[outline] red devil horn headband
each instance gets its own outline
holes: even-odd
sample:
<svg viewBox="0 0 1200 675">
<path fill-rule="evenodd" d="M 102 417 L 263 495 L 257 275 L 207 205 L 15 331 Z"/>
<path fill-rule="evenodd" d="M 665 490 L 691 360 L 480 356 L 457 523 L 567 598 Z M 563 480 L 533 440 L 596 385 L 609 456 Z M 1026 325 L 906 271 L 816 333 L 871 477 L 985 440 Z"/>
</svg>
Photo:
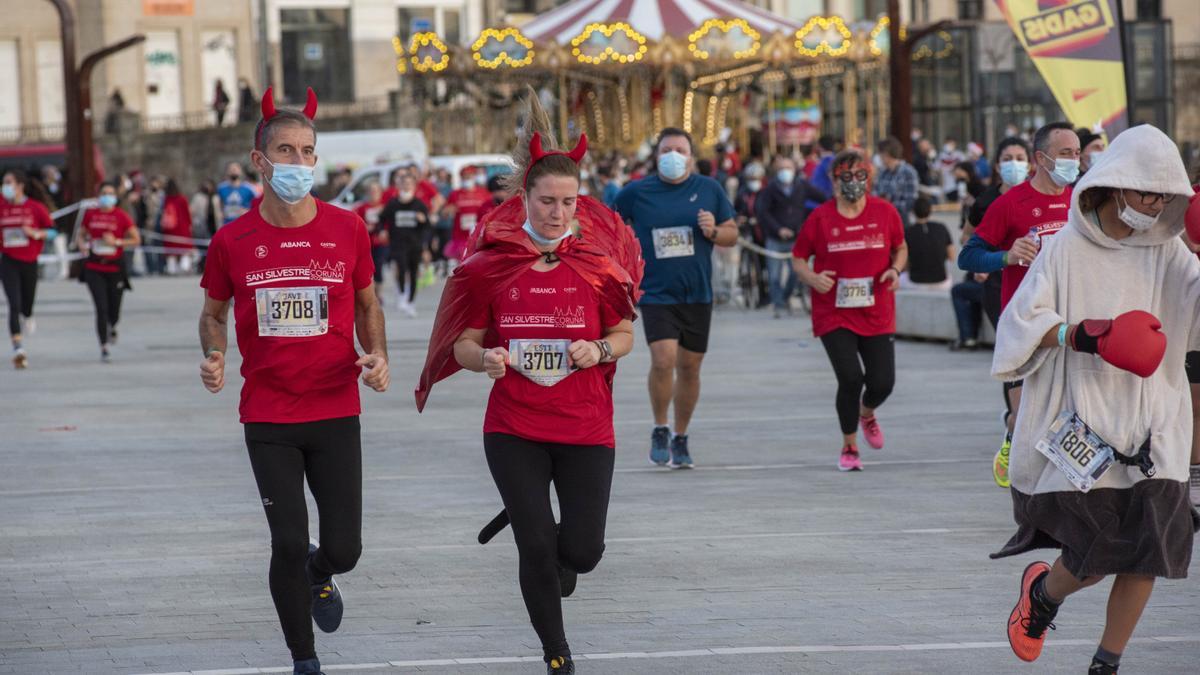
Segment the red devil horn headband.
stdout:
<svg viewBox="0 0 1200 675">
<path fill-rule="evenodd" d="M 255 136 L 256 146 L 258 145 L 262 131 L 268 121 L 275 117 L 277 113 L 273 96 L 273 87 L 268 87 L 264 93 L 261 102 L 262 117 L 257 127 Z M 317 97 L 312 88 L 307 87 L 306 104 L 301 113 L 310 120 L 314 120 L 318 105 Z"/>
<path fill-rule="evenodd" d="M 566 156 L 578 165 L 587 151 L 587 139 L 586 134 L 582 134 L 575 148 L 566 153 L 558 151 L 544 152 L 540 133 L 535 132 L 531 138 L 529 147 L 530 157 L 529 166 L 526 170 L 523 181 L 523 187 L 528 188 L 528 177 L 533 166 L 546 157 L 557 155 Z"/>
</svg>

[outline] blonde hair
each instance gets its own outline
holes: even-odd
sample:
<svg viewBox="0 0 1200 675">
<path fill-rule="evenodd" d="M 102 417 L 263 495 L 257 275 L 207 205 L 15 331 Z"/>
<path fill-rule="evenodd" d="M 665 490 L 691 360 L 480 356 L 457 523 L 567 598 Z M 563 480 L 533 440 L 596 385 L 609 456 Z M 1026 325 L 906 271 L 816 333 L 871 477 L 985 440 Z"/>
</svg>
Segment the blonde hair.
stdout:
<svg viewBox="0 0 1200 675">
<path fill-rule="evenodd" d="M 529 147 L 534 134 L 540 134 L 542 149 L 546 152 L 558 152 L 560 148 L 555 138 L 551 120 L 532 87 L 526 85 L 525 102 L 527 106 L 523 125 L 518 133 L 516 145 L 511 154 L 515 169 L 513 173 L 503 177 L 500 186 L 509 194 L 514 194 L 526 187 L 526 173 L 530 186 L 543 175 L 561 175 L 579 178 L 579 167 L 570 158 L 560 155 L 546 157 L 539 161 L 534 169 L 530 170 L 532 159 Z"/>
</svg>

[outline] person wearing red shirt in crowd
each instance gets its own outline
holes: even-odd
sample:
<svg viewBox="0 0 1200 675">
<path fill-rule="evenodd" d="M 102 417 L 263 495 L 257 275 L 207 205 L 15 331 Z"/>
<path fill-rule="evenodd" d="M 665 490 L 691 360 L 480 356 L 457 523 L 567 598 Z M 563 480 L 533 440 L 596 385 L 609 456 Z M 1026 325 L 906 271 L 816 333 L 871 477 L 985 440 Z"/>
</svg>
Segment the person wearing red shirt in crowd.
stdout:
<svg viewBox="0 0 1200 675">
<path fill-rule="evenodd" d="M 415 193 L 416 198 L 424 203 L 430 213 L 438 213 L 447 202 L 437 187 L 432 181 L 421 177 L 421 171 L 414 163 L 395 168 L 389 176 L 389 187 L 383 192 L 382 200 L 385 204 L 399 195 L 400 189 L 400 176 L 406 172 L 411 172 L 417 181 Z"/>
<path fill-rule="evenodd" d="M 453 217 L 453 225 L 451 239 L 444 253 L 449 260 L 462 260 L 466 251 L 466 243 L 480 218 L 482 213 L 488 210 L 493 198 L 484 185 L 479 185 L 476 179 L 477 168 L 473 167 L 465 167 L 461 173 L 462 187 L 451 192 L 446 203 L 447 214 Z"/>
<path fill-rule="evenodd" d="M 192 219 L 188 199 L 180 190 L 174 179 L 168 179 L 165 188 L 165 195 L 160 220 L 168 274 L 176 274 L 181 271 L 188 272 L 191 268 L 191 256 L 195 250 L 192 241 Z"/>
<path fill-rule="evenodd" d="M 616 361 L 630 352 L 634 343 L 632 324 L 642 265 L 637 242 L 618 216 L 594 199 L 581 195 L 579 162 L 587 148 L 585 136 L 571 153 L 554 152 L 548 120 L 532 94 L 530 121 L 539 131 L 524 130 L 513 158 L 518 171 L 512 176 L 517 195 L 492 211 L 470 240 L 467 259 L 451 276 L 444 291 L 416 399 L 421 410 L 433 384 L 462 368 L 487 374 L 493 381 L 483 427 L 485 456 L 506 510 L 479 536 L 482 543 L 510 521 L 519 553 L 519 583 L 531 621 L 540 639 L 548 674 L 570 674 L 574 668 L 564 630 L 561 598 L 572 594 L 579 574 L 592 571 L 601 559 L 615 454 L 612 389 Z M 561 525 L 557 525 L 547 492 L 552 481 L 559 498 Z"/>
<path fill-rule="evenodd" d="M 1038 129 L 1033 140 L 1035 172 L 1032 178 L 1009 189 L 989 206 L 982 221 L 959 255 L 959 268 L 973 273 L 994 273 L 1003 269 L 1001 291 L 1001 313 L 1016 292 L 1042 245 L 1066 225 L 1072 196 L 1072 185 L 1078 177 L 1080 166 L 1080 142 L 1072 125 L 1066 122 L 1053 122 Z M 997 485 L 1007 489 L 1010 446 L 1020 402 L 1023 381 L 1003 383 L 1006 411 L 1004 416 L 1006 431 L 1004 442 L 994 457 L 993 472 Z"/>
<path fill-rule="evenodd" d="M 389 250 L 389 239 L 388 224 L 380 222 L 380 215 L 386 203 L 382 187 L 376 182 L 372 182 L 367 189 L 366 199 L 354 208 L 355 213 L 365 222 L 370 235 L 372 258 L 374 266 L 374 282 L 377 295 L 382 301 L 384 271 L 387 265 Z"/>
<path fill-rule="evenodd" d="M 318 101 L 310 88 L 305 112 L 275 108 L 270 87 L 264 95 L 250 160 L 267 182 L 261 202 L 213 236 L 201 285 L 206 291 L 199 329 L 204 358 L 200 368 L 203 385 L 213 394 L 223 389 L 228 313 L 233 304 L 243 380 L 240 408 L 247 448 L 271 533 L 270 589 L 297 675 L 320 673 L 311 622 L 327 633 L 338 629 L 343 613 L 342 595 L 332 577 L 353 569 L 361 552 L 362 492 L 358 378 L 377 392 L 386 391 L 389 381 L 384 319 L 374 288 L 369 234 L 363 221 L 355 214 L 311 197 L 316 136 L 313 122 Z M 304 488 L 305 478 L 318 506 L 321 544 L 310 545 Z M 354 347 L 356 335 L 366 354 L 360 357 Z"/>
<path fill-rule="evenodd" d="M 109 346 L 116 343 L 117 335 L 116 327 L 119 320 L 123 293 L 129 288 L 127 273 L 124 266 L 124 248 L 137 248 L 141 242 L 140 234 L 131 217 L 116 206 L 118 201 L 115 184 L 107 182 L 101 185 L 99 193 L 99 208 L 88 209 L 83 215 L 80 227 L 76 234 L 77 249 L 87 252 L 82 278 L 87 285 L 94 304 L 97 335 L 101 350 L 101 358 L 105 363 L 110 360 Z"/>
<path fill-rule="evenodd" d="M 871 165 L 858 150 L 850 149 L 838 153 L 831 166 L 836 199 L 826 202 L 811 213 L 801 229 L 793 249 L 793 266 L 802 281 L 812 289 L 812 319 L 814 335 L 822 340 L 838 382 L 836 408 L 844 440 L 838 465 L 841 471 L 862 471 L 856 435 L 858 425 L 872 448 L 881 449 L 885 441 L 874 412 L 891 394 L 895 380 L 894 334 L 895 330 L 895 291 L 908 258 L 901 217 L 891 202 L 868 194 Z"/>
<path fill-rule="evenodd" d="M 17 370 L 27 368 L 28 356 L 23 347 L 23 335 L 34 331 L 33 313 L 38 271 L 37 259 L 42 251 L 44 242 L 56 234 L 48 209 L 43 203 L 41 192 L 25 173 L 17 170 L 4 172 L 0 205 L 0 281 L 3 285 L 9 309 L 8 322 L 13 350 L 12 362 Z"/>
</svg>

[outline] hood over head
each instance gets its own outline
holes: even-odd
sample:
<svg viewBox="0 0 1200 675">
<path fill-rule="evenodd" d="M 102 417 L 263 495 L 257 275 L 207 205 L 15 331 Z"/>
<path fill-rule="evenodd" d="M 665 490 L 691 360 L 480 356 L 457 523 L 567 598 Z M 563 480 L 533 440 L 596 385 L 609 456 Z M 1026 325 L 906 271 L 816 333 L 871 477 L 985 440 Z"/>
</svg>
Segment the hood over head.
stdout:
<svg viewBox="0 0 1200 675">
<path fill-rule="evenodd" d="M 1071 203 L 1070 224 L 1095 244 L 1108 248 L 1118 248 L 1122 246 L 1155 246 L 1162 245 L 1180 236 L 1184 228 L 1184 216 L 1189 204 L 1188 197 L 1194 193 L 1177 146 L 1165 133 L 1150 125 L 1140 125 L 1122 132 L 1112 141 L 1107 150 L 1074 187 Z M 1112 239 L 1102 232 L 1090 213 L 1084 214 L 1079 207 L 1080 196 L 1091 188 L 1121 188 L 1178 195 L 1163 210 L 1153 228 L 1143 232 L 1136 232 L 1129 237 L 1119 241 Z"/>
</svg>

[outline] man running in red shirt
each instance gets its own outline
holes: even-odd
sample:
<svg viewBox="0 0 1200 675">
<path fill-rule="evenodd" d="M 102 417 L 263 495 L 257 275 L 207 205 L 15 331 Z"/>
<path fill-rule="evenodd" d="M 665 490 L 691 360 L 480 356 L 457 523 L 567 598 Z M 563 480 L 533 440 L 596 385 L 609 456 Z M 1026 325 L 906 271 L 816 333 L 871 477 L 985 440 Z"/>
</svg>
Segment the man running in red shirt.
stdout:
<svg viewBox="0 0 1200 675">
<path fill-rule="evenodd" d="M 357 377 L 380 393 L 390 384 L 383 317 L 372 283 L 373 268 L 368 231 L 360 217 L 311 197 L 316 136 L 312 121 L 317 103 L 311 88 L 304 112 L 276 109 L 268 87 L 250 161 L 266 180 L 262 202 L 214 235 L 202 283 L 206 293 L 200 321 L 200 339 L 205 358 L 200 367 L 204 386 L 214 394 L 223 389 L 228 311 L 233 303 L 244 384 L 239 408 L 250 459 L 271 532 L 270 590 L 294 664 L 294 673 L 320 674 L 310 617 L 326 633 L 339 628 L 343 610 L 340 591 L 331 576 L 352 570 L 361 553 L 361 447 Z M 304 488 L 306 478 L 319 511 L 320 547 L 310 544 Z M 360 357 L 354 347 L 355 336 L 367 354 Z"/>
</svg>

